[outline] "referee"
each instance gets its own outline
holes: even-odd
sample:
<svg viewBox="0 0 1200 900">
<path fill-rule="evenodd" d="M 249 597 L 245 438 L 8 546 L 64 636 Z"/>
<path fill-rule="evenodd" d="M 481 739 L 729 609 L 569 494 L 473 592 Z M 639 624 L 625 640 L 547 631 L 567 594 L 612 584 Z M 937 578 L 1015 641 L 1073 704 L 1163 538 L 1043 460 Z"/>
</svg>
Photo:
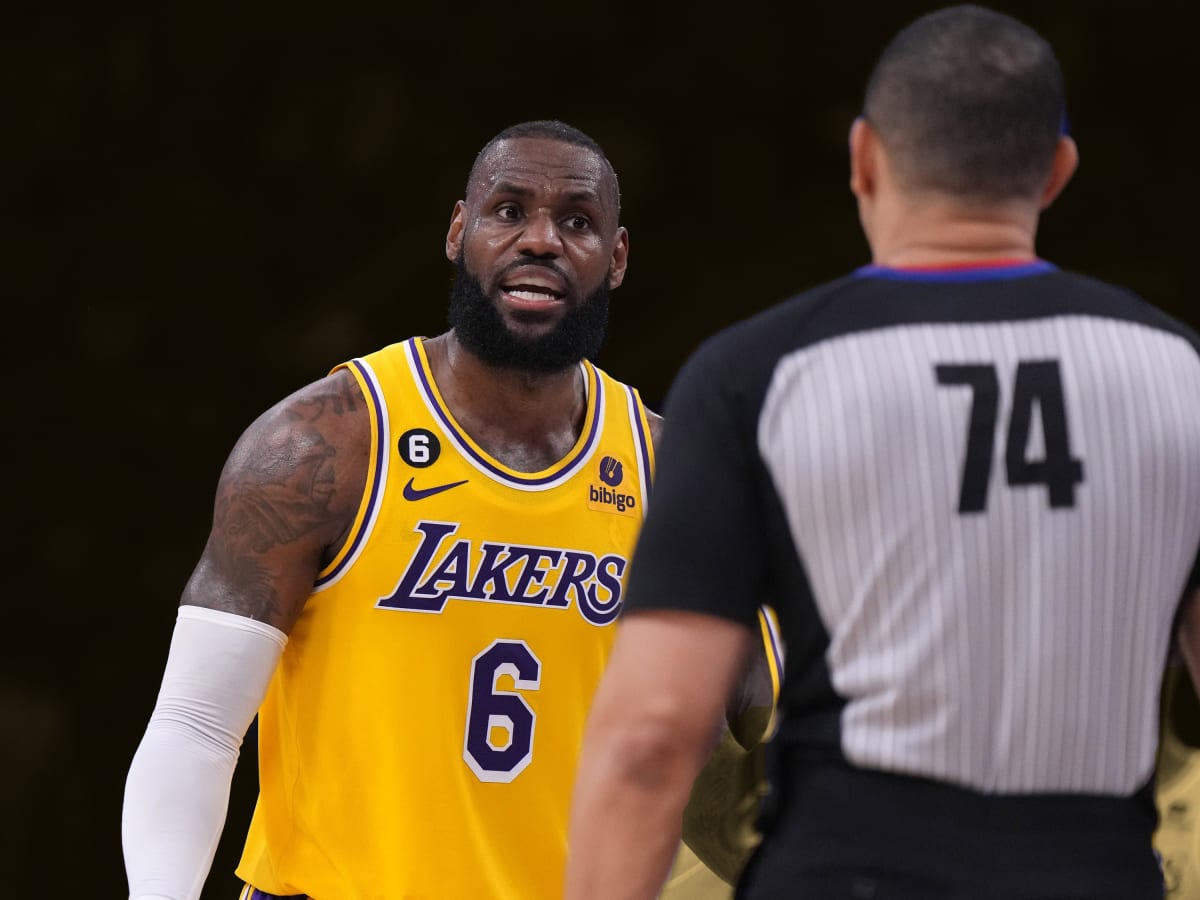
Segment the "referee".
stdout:
<svg viewBox="0 0 1200 900">
<path fill-rule="evenodd" d="M 763 841 L 741 878 L 738 898 L 1006 898 L 1161 898 L 1164 886 L 1151 843 L 1159 689 L 1180 603 L 1196 586 L 1200 528 L 1200 337 L 1127 290 L 1060 269 L 1034 251 L 1038 219 L 1076 170 L 1077 148 L 1065 131 L 1063 76 L 1050 45 L 1022 22 L 968 4 L 934 11 L 907 26 L 886 47 L 869 80 L 863 109 L 850 134 L 851 182 L 873 263 L 839 280 L 816 287 L 713 337 L 687 362 L 668 395 L 655 495 L 631 567 L 627 609 L 590 720 L 574 795 L 567 891 L 569 900 L 652 898 L 667 871 L 688 789 L 753 633 L 758 603 L 773 598 L 788 655 Z M 1199 655 L 1184 614 L 1182 649 L 1189 662 Z"/>
</svg>

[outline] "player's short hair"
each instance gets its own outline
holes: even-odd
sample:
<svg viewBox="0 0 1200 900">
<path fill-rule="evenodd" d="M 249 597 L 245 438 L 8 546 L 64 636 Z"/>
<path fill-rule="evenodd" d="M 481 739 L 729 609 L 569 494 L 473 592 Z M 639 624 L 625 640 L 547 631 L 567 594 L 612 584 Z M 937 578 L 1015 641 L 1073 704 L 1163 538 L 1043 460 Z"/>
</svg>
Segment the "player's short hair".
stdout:
<svg viewBox="0 0 1200 900">
<path fill-rule="evenodd" d="M 476 155 L 467 179 L 467 192 L 475 181 L 483 162 L 494 147 L 503 141 L 522 138 L 543 138 L 582 147 L 591 151 L 599 158 L 606 173 L 610 179 L 615 207 L 619 215 L 620 205 L 619 181 L 613 165 L 598 142 L 581 130 L 557 119 L 543 119 L 526 121 L 507 127 L 489 140 Z"/>
<path fill-rule="evenodd" d="M 983 201 L 1037 195 L 1045 184 L 1065 122 L 1065 93 L 1061 67 L 1049 43 L 1031 28 L 1009 16 L 968 3 L 941 9 L 916 19 L 889 42 L 875 66 L 867 86 L 863 114 L 880 136 L 903 187 L 934 190 Z"/>
</svg>

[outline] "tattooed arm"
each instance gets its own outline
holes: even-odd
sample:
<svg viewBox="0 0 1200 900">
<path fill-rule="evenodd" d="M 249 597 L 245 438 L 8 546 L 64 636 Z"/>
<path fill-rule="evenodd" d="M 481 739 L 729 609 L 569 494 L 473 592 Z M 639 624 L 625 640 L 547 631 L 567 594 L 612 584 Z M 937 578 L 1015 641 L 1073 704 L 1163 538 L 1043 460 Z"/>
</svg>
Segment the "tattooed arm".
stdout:
<svg viewBox="0 0 1200 900">
<path fill-rule="evenodd" d="M 224 826 L 232 777 L 244 735 L 261 702 L 290 631 L 302 610 L 320 568 L 332 558 L 350 530 L 365 484 L 370 437 L 369 416 L 353 376 L 343 369 L 289 396 L 257 419 L 242 435 L 227 460 L 218 484 L 212 528 L 202 555 L 184 591 L 157 702 L 128 774 L 122 820 L 122 839 L 131 900 L 196 900 L 200 894 Z"/>
<path fill-rule="evenodd" d="M 358 386 L 348 370 L 341 370 L 293 394 L 260 416 L 242 435 L 227 460 L 218 484 L 212 528 L 204 552 L 184 591 L 181 603 L 233 613 L 263 622 L 287 633 L 298 617 L 322 566 L 329 562 L 349 533 L 365 487 L 370 441 L 370 420 Z"/>
</svg>

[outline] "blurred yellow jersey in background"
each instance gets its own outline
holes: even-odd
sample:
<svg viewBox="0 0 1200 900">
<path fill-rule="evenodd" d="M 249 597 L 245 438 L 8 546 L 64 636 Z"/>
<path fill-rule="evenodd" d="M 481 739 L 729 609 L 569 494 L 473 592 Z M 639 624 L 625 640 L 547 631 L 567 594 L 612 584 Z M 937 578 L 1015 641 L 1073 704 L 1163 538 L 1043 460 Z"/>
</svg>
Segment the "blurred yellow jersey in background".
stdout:
<svg viewBox="0 0 1200 900">
<path fill-rule="evenodd" d="M 1168 668 L 1163 690 L 1161 736 L 1156 773 L 1156 799 L 1159 816 L 1159 825 L 1154 836 L 1155 847 L 1162 858 L 1166 900 L 1200 900 L 1200 706 L 1186 668 L 1181 665 Z"/>
<path fill-rule="evenodd" d="M 765 743 L 771 739 L 776 726 L 774 715 L 783 671 L 784 651 L 774 610 L 765 606 L 758 611 L 762 645 L 772 689 L 772 707 L 767 710 L 749 710 L 737 729 L 739 737 L 749 745 L 743 747 L 727 728 L 704 769 L 697 778 L 684 815 L 685 836 L 659 900 L 732 900 L 738 875 L 762 837 L 757 830 L 758 813 L 766 791 L 763 755 Z"/>
</svg>

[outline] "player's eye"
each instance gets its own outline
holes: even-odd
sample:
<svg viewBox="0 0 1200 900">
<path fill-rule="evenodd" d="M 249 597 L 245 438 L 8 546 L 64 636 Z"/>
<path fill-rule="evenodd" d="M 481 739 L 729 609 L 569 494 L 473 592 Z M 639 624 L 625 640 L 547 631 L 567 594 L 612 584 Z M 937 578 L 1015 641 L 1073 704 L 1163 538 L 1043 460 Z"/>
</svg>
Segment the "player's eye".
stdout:
<svg viewBox="0 0 1200 900">
<path fill-rule="evenodd" d="M 516 204 L 506 203 L 497 208 L 496 215 L 501 218 L 511 220 L 516 220 L 520 218 L 521 214 L 521 210 Z"/>
<path fill-rule="evenodd" d="M 567 218 L 566 223 L 570 229 L 578 231 L 584 231 L 591 228 L 591 220 L 585 216 L 581 215 L 573 215 Z"/>
</svg>

